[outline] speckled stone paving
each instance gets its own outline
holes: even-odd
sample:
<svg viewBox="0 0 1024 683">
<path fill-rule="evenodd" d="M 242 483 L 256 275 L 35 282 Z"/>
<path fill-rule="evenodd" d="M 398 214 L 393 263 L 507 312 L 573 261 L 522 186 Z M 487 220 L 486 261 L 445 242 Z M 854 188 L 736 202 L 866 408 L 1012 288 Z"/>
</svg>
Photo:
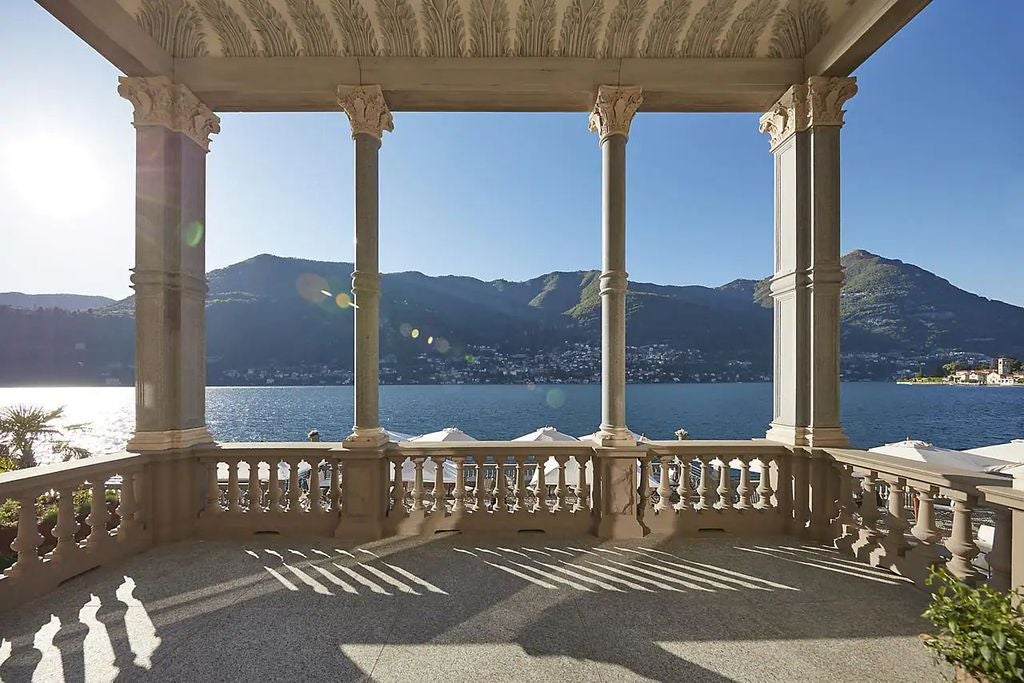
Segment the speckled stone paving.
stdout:
<svg viewBox="0 0 1024 683">
<path fill-rule="evenodd" d="M 322 539 L 288 540 L 264 536 L 233 542 L 193 541 L 160 547 L 118 566 L 96 569 L 12 614 L 0 615 L 0 678 L 4 681 L 165 681 L 304 680 L 743 681 L 937 681 L 944 674 L 919 641 L 927 595 L 900 579 L 791 538 L 766 542 L 725 537 L 600 543 L 595 539 L 559 540 L 522 535 L 498 539 L 464 536 L 394 539 L 356 546 Z"/>
</svg>

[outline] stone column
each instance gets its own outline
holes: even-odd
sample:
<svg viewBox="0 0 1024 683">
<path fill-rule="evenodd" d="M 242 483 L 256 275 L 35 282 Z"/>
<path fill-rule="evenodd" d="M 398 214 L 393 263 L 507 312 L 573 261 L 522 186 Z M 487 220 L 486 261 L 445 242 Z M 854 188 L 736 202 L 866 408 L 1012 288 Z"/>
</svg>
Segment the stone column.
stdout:
<svg viewBox="0 0 1024 683">
<path fill-rule="evenodd" d="M 205 272 L 205 170 L 211 134 L 219 132 L 219 118 L 188 90 L 164 76 L 152 77 L 120 77 L 118 93 L 133 104 L 136 133 L 136 264 L 131 278 L 135 292 L 136 352 L 136 430 L 127 447 L 131 451 L 167 451 L 212 442 L 205 418 L 205 303 L 207 288 Z"/>
<path fill-rule="evenodd" d="M 793 85 L 761 119 L 760 131 L 770 133 L 775 167 L 775 273 L 770 283 L 774 306 L 774 417 L 766 437 L 795 446 L 822 447 L 848 445 L 839 423 L 839 294 L 842 281 L 839 235 L 839 130 L 843 121 L 842 104 L 856 93 L 855 78 L 811 77 L 806 84 Z"/>
<path fill-rule="evenodd" d="M 600 282 L 602 309 L 602 420 L 597 436 L 594 495 L 595 504 L 600 512 L 598 535 L 607 538 L 642 537 L 646 531 L 638 518 L 637 469 L 638 458 L 646 454 L 645 449 L 637 446 L 626 426 L 625 410 L 625 331 L 627 278 L 625 254 L 625 150 L 631 121 L 642 102 L 641 87 L 600 86 L 589 122 L 590 130 L 598 133 L 602 152 L 602 271 Z"/>
<path fill-rule="evenodd" d="M 589 119 L 589 129 L 598 133 L 602 152 L 602 273 L 600 279 L 600 291 L 602 307 L 602 420 L 599 432 L 600 443 L 606 446 L 631 445 L 635 443 L 626 426 L 625 407 L 625 362 L 626 294 L 628 278 L 625 255 L 625 152 L 631 120 L 643 101 L 641 87 L 600 86 L 593 111 Z"/>
<path fill-rule="evenodd" d="M 380 278 L 378 252 L 378 159 L 383 131 L 393 131 L 393 120 L 379 86 L 342 87 L 338 87 L 338 104 L 349 118 L 355 147 L 355 261 L 352 279 L 355 307 L 354 374 L 354 408 L 355 416 L 353 432 L 345 441 L 346 446 L 372 448 L 387 443 L 388 437 L 379 424 L 379 322 Z"/>
</svg>

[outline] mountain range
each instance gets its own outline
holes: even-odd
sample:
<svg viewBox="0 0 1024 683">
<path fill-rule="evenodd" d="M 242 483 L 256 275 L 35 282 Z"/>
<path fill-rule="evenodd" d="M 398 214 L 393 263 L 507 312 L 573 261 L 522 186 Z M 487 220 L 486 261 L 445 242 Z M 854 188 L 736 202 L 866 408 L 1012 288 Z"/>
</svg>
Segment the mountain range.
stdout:
<svg viewBox="0 0 1024 683">
<path fill-rule="evenodd" d="M 384 364 L 400 370 L 390 374 L 414 378 L 423 364 L 457 363 L 484 350 L 527 357 L 552 353 L 576 344 L 600 346 L 599 272 L 595 271 L 554 272 L 521 282 L 453 276 L 431 277 L 415 271 L 382 275 L 381 351 Z M 343 382 L 352 365 L 352 308 L 345 306 L 353 265 L 262 255 L 208 273 L 207 350 L 209 383 L 229 383 L 253 369 L 318 368 L 338 371 L 334 378 Z M 976 296 L 917 266 L 858 250 L 842 257 L 846 277 L 841 298 L 844 367 L 861 359 L 884 376 L 896 365 L 955 356 L 1024 355 L 1024 308 Z M 115 381 L 130 382 L 134 345 L 133 298 L 118 301 L 69 295 L 38 295 L 28 299 L 0 294 L 0 384 Z M 727 367 L 741 361 L 753 378 L 771 374 L 772 315 L 766 280 L 736 280 L 718 287 L 662 285 L 630 281 L 627 297 L 627 343 L 640 348 L 662 345 L 689 359 L 688 366 Z M 438 340 L 428 350 L 423 339 Z"/>
</svg>

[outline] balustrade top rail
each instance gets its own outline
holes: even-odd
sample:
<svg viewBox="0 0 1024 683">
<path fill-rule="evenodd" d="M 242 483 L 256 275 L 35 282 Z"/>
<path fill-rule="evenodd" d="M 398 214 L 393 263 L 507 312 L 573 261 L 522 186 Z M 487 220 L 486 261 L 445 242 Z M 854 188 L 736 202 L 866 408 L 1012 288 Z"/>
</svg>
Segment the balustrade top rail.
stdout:
<svg viewBox="0 0 1024 683">
<path fill-rule="evenodd" d="M 957 491 L 976 496 L 980 493 L 978 487 L 983 486 L 997 488 L 1012 486 L 1012 478 L 1005 476 L 959 469 L 922 462 L 916 462 L 883 454 L 851 449 L 835 449 L 829 448 L 824 451 L 836 461 L 863 470 L 888 474 L 912 481 L 938 487 L 944 491 Z"/>
<path fill-rule="evenodd" d="M 410 456 L 441 457 L 449 456 L 454 457 L 470 455 L 475 453 L 498 456 L 530 455 L 547 453 L 577 455 L 592 454 L 596 445 L 587 442 L 555 441 L 542 442 L 538 441 L 465 441 L 463 442 L 399 442 L 388 447 L 389 455 L 404 453 Z"/>
<path fill-rule="evenodd" d="M 123 473 L 142 469 L 145 461 L 142 455 L 128 453 L 95 456 L 71 461 L 32 467 L 0 474 L 0 500 L 7 498 L 17 498 L 22 494 L 39 490 L 43 488 L 57 488 L 62 484 L 76 484 L 96 476 L 108 476 L 112 470 Z"/>
<path fill-rule="evenodd" d="M 683 455 L 688 454 L 699 455 L 732 456 L 784 455 L 790 450 L 785 445 L 763 439 L 752 439 L 748 440 L 676 440 L 650 441 L 645 444 L 650 452 L 656 455 Z"/>
</svg>

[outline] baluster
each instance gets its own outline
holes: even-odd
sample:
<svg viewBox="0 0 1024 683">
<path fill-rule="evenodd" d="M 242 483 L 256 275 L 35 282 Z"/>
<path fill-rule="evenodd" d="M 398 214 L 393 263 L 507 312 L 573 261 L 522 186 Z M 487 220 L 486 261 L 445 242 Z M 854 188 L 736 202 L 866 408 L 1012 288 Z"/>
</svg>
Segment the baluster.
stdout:
<svg viewBox="0 0 1024 683">
<path fill-rule="evenodd" d="M 341 509 L 341 488 L 342 462 L 337 458 L 331 458 L 327 460 L 331 464 L 329 491 L 329 508 L 331 512 L 339 512 Z"/>
<path fill-rule="evenodd" d="M 678 510 L 692 510 L 695 498 L 691 477 L 691 461 L 684 456 L 677 456 L 678 467 L 679 469 L 676 493 L 679 500 L 675 507 Z"/>
<path fill-rule="evenodd" d="M 282 511 L 281 504 L 282 493 L 280 483 L 280 479 L 279 468 L 281 461 L 277 459 L 272 459 L 269 464 L 268 505 L 268 512 L 279 515 Z"/>
<path fill-rule="evenodd" d="M 462 513 L 465 509 L 465 505 L 464 501 L 466 493 L 465 480 L 465 456 L 454 456 L 453 459 L 456 469 L 456 479 L 453 494 L 452 513 Z"/>
<path fill-rule="evenodd" d="M 561 455 L 554 456 L 558 469 L 558 474 L 557 483 L 555 486 L 553 512 L 559 512 L 565 509 L 566 472 L 567 456 Z"/>
<path fill-rule="evenodd" d="M 432 460 L 435 466 L 435 479 L 432 494 L 433 504 L 432 513 L 444 515 L 447 512 L 445 498 L 444 475 L 444 469 L 445 457 L 434 457 Z"/>
<path fill-rule="evenodd" d="M 716 509 L 723 510 L 731 509 L 733 507 L 732 494 L 732 485 L 730 473 L 729 461 L 724 456 L 718 459 L 720 464 L 718 485 L 716 491 L 718 499 L 714 506 Z"/>
<path fill-rule="evenodd" d="M 973 585 L 977 582 L 981 575 L 973 565 L 972 561 L 980 552 L 973 538 L 972 515 L 976 497 L 968 495 L 965 500 L 951 500 L 953 509 L 953 523 L 950 535 L 945 544 L 952 556 L 946 564 L 947 569 L 959 580 L 969 585 Z"/>
<path fill-rule="evenodd" d="M 232 460 L 227 463 L 229 469 L 228 474 L 228 508 L 231 513 L 236 513 L 240 512 L 240 493 L 239 480 L 237 468 L 240 461 L 236 460 Z"/>
<path fill-rule="evenodd" d="M 536 489 L 536 497 L 537 501 L 535 506 L 534 511 L 549 512 L 548 503 L 548 490 L 546 480 L 545 468 L 548 461 L 548 457 L 542 457 L 538 463 L 538 481 Z"/>
<path fill-rule="evenodd" d="M 757 488 L 758 502 L 755 506 L 758 509 L 768 509 L 772 508 L 772 497 L 774 493 L 771 484 L 771 460 L 764 458 L 758 458 L 761 465 L 761 471 Z"/>
<path fill-rule="evenodd" d="M 309 512 L 315 513 L 319 513 L 323 512 L 321 483 L 320 474 L 320 466 L 321 460 L 315 454 L 310 462 L 310 472 L 307 497 L 309 502 Z"/>
<path fill-rule="evenodd" d="M 905 509 L 905 479 L 894 477 L 890 477 L 886 479 L 889 486 L 886 521 L 887 533 L 882 543 L 886 555 L 890 564 L 895 562 L 897 558 L 904 556 L 910 545 L 906 538 L 906 532 L 910 525 L 907 521 Z"/>
<path fill-rule="evenodd" d="M 17 562 L 3 573 L 8 576 L 25 575 L 37 570 L 42 561 L 38 554 L 38 547 L 42 544 L 44 539 L 39 533 L 36 506 L 36 494 L 24 494 L 18 498 L 19 506 L 19 513 L 17 531 L 17 536 L 10 546 L 17 555 Z"/>
<path fill-rule="evenodd" d="M 1012 557 L 1011 553 L 1012 537 L 1012 517 L 1009 509 L 1001 507 L 995 507 L 993 511 L 995 519 L 995 526 L 992 547 L 991 551 L 986 554 L 985 558 L 991 572 L 988 584 L 994 589 L 1005 591 L 1010 588 L 1011 582 Z"/>
<path fill-rule="evenodd" d="M 513 507 L 513 511 L 517 511 L 525 508 L 526 488 L 525 476 L 526 470 L 526 455 L 515 455 L 516 478 L 515 497 L 515 503 Z"/>
<path fill-rule="evenodd" d="M 699 511 L 704 511 L 712 509 L 710 498 L 711 487 L 710 482 L 710 458 L 706 456 L 698 456 L 700 463 L 700 477 L 697 489 L 698 500 L 696 508 Z"/>
<path fill-rule="evenodd" d="M 51 558 L 55 560 L 66 558 L 70 554 L 78 547 L 75 538 L 79 526 L 75 516 L 73 496 L 74 488 L 68 484 L 58 490 L 58 513 L 57 522 L 53 530 L 57 543 Z M 125 521 L 122 517 L 122 528 Z"/>
<path fill-rule="evenodd" d="M 487 511 L 487 494 L 485 486 L 484 456 L 473 455 L 476 470 L 474 496 L 475 494 L 476 506 L 474 512 L 479 513 Z"/>
<path fill-rule="evenodd" d="M 500 514 L 508 513 L 507 504 L 507 490 L 508 488 L 506 476 L 506 456 L 495 456 L 496 470 L 494 493 L 493 512 Z"/>
<path fill-rule="evenodd" d="M 750 458 L 746 456 L 740 456 L 740 475 L 737 490 L 738 500 L 735 507 L 740 510 L 752 509 L 751 497 L 752 491 L 750 477 Z"/>
<path fill-rule="evenodd" d="M 424 504 L 423 464 L 426 457 L 413 457 L 414 469 L 414 479 L 412 493 L 412 501 L 411 510 L 415 512 L 424 510 Z"/>
<path fill-rule="evenodd" d="M 116 533 L 119 542 L 130 542 L 135 534 L 135 516 L 137 508 L 134 481 L 137 475 L 133 473 L 123 473 L 122 478 L 119 506 L 117 510 L 120 517 L 120 522 Z"/>
<path fill-rule="evenodd" d="M 802 534 L 806 531 L 810 518 L 809 474 L 810 464 L 807 452 L 798 449 L 793 452 L 792 462 L 793 510 L 790 532 Z"/>
<path fill-rule="evenodd" d="M 586 475 L 586 464 L 590 460 L 589 456 L 579 454 L 574 457 L 578 465 L 577 494 L 577 500 L 573 512 L 583 512 L 591 509 L 589 500 L 590 488 L 587 482 Z"/>
<path fill-rule="evenodd" d="M 838 503 L 837 516 L 833 522 L 835 541 L 835 547 L 848 552 L 857 538 L 856 530 L 855 503 L 853 485 L 852 467 L 839 463 L 832 464 L 838 472 L 839 480 Z"/>
<path fill-rule="evenodd" d="M 106 526 L 108 519 L 105 497 L 105 482 L 102 476 L 97 476 L 98 480 L 91 483 L 91 505 L 87 521 L 90 526 L 90 532 L 86 542 L 87 551 L 95 553 L 101 552 L 109 538 Z"/>
<path fill-rule="evenodd" d="M 220 514 L 222 510 L 220 503 L 220 491 L 217 473 L 217 461 L 206 461 L 207 477 L 207 482 L 206 505 L 202 515 L 205 516 L 214 516 Z"/>
<path fill-rule="evenodd" d="M 405 511 L 405 492 L 403 468 L 406 457 L 402 455 L 396 457 L 391 460 L 393 470 L 390 497 L 391 502 L 390 509 L 392 512 Z"/>
<path fill-rule="evenodd" d="M 249 473 L 248 478 L 247 503 L 248 512 L 251 516 L 262 512 L 261 504 L 262 492 L 259 477 L 259 460 L 252 458 L 246 458 Z"/>
<path fill-rule="evenodd" d="M 863 478 L 861 483 L 862 497 L 859 511 L 861 522 L 858 541 L 854 544 L 854 550 L 858 557 L 862 557 L 862 551 L 866 548 L 868 555 L 877 547 L 881 534 L 877 527 L 879 516 L 876 488 L 877 473 L 869 471 Z"/>
<path fill-rule="evenodd" d="M 637 501 L 637 510 L 638 514 L 647 510 L 650 505 L 651 497 L 649 484 L 651 469 L 651 457 L 637 458 L 637 463 L 638 477 L 636 485 Z"/>
<path fill-rule="evenodd" d="M 654 509 L 659 512 L 669 509 L 673 506 L 670 499 L 671 491 L 669 478 L 670 476 L 670 464 L 675 457 L 668 455 L 658 455 L 659 467 L 659 485 L 657 491 L 660 499 Z"/>
<path fill-rule="evenodd" d="M 302 459 L 293 457 L 286 460 L 289 467 L 288 506 L 288 513 L 293 514 L 297 514 L 301 512 L 301 492 L 299 484 L 299 466 Z"/>
</svg>

